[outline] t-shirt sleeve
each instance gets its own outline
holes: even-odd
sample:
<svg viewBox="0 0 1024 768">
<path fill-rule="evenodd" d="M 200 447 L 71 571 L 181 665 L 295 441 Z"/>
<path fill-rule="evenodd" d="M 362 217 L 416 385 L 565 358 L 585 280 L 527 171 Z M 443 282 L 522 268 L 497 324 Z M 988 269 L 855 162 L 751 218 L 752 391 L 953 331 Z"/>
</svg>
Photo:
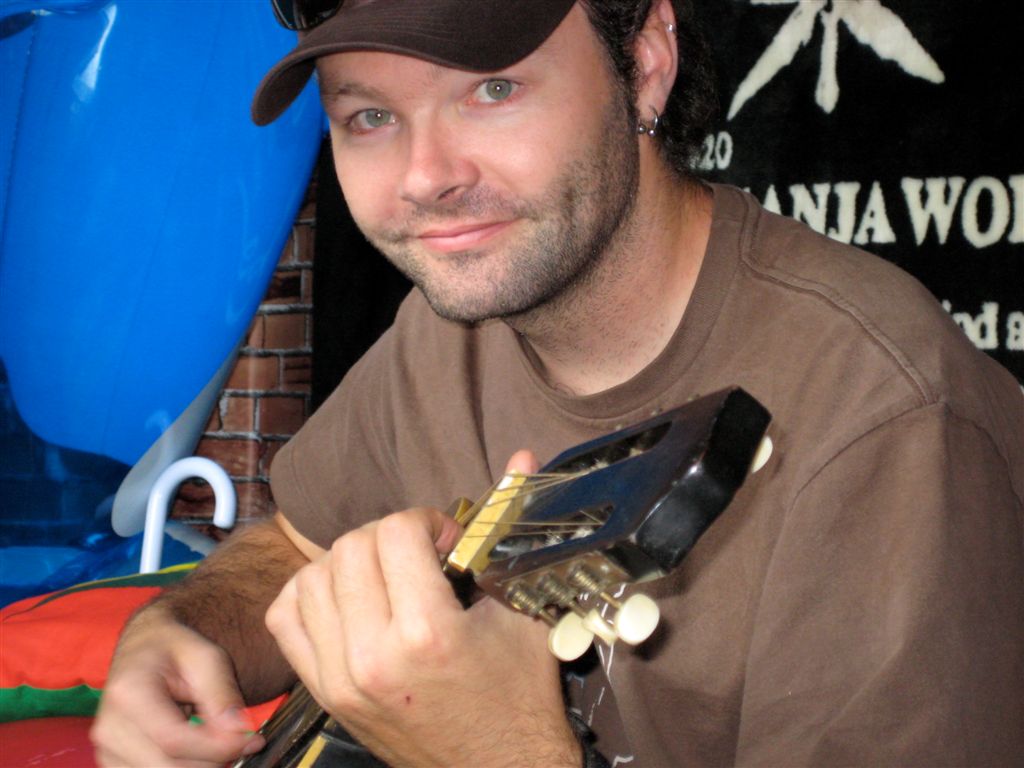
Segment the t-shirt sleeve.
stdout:
<svg viewBox="0 0 1024 768">
<path fill-rule="evenodd" d="M 736 760 L 739 765 L 1010 765 L 1024 753 L 1024 565 L 1022 559 L 1021 502 L 1010 484 L 1011 471 L 985 431 L 939 404 L 915 409 L 861 436 L 821 469 L 796 497 L 777 542 L 758 606 L 743 695 Z"/>
<path fill-rule="evenodd" d="M 271 487 L 277 507 L 297 530 L 313 542 L 325 548 L 345 532 L 400 508 L 397 491 L 399 480 L 394 464 L 392 438 L 395 431 L 388 406 L 391 381 L 385 370 L 389 356 L 390 337 L 386 334 L 350 371 L 340 385 L 291 440 L 276 454 L 271 471 Z"/>
</svg>

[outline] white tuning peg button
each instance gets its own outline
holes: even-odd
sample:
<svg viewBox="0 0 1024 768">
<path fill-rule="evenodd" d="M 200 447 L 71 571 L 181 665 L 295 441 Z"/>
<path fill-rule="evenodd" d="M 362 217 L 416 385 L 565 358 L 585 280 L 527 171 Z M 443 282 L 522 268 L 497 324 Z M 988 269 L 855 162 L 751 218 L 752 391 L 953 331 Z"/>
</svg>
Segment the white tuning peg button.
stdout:
<svg viewBox="0 0 1024 768">
<path fill-rule="evenodd" d="M 655 631 L 660 619 L 660 610 L 654 600 L 643 594 L 634 594 L 623 603 L 615 615 L 614 623 L 617 637 L 627 644 L 636 645 L 647 639 Z"/>
<path fill-rule="evenodd" d="M 767 464 L 773 452 L 773 443 L 770 437 L 766 435 L 762 438 L 751 464 L 750 474 L 756 473 Z"/>
<path fill-rule="evenodd" d="M 600 638 L 608 645 L 613 645 L 618 638 L 615 628 L 610 625 L 600 614 L 595 607 L 589 611 L 583 618 L 583 625 L 595 635 Z"/>
<path fill-rule="evenodd" d="M 569 612 L 562 616 L 554 627 L 549 631 L 548 644 L 550 652 L 558 659 L 565 662 L 572 661 L 582 656 L 590 646 L 595 634 L 584 626 L 584 621 L 577 613 Z"/>
</svg>

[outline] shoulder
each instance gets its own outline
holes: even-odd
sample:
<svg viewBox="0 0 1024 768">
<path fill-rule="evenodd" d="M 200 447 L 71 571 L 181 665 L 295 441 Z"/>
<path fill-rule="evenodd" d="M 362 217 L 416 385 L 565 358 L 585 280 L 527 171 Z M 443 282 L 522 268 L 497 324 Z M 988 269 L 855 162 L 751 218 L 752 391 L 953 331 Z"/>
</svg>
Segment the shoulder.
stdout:
<svg viewBox="0 0 1024 768">
<path fill-rule="evenodd" d="M 484 457 L 477 455 L 482 380 L 497 360 L 507 370 L 518 351 L 511 331 L 502 322 L 470 326 L 444 320 L 435 314 L 420 291 L 414 289 L 404 300 L 391 327 L 349 371 L 341 383 L 274 460 L 272 480 L 289 502 L 289 520 L 302 502 L 291 489 L 303 487 L 311 498 L 304 508 L 339 507 L 338 499 L 349 499 L 364 511 L 355 523 L 415 504 L 443 508 L 455 497 L 491 482 Z M 346 521 L 350 526 L 354 519 L 346 513 Z"/>
<path fill-rule="evenodd" d="M 802 223 L 768 212 L 750 195 L 732 188 L 733 209 L 742 209 L 746 224 L 740 257 L 742 266 L 750 278 L 776 285 L 785 308 L 812 313 L 817 321 L 807 332 L 823 338 L 832 333 L 848 345 L 870 345 L 882 352 L 892 370 L 900 373 L 917 393 L 921 405 L 950 399 L 965 385 L 964 374 L 993 378 L 1005 385 L 1013 381 L 1011 375 L 972 344 L 926 287 L 899 267 L 867 252 L 816 233 Z"/>
<path fill-rule="evenodd" d="M 400 411 L 414 412 L 430 405 L 428 395 L 449 372 L 462 366 L 461 362 L 476 344 L 474 329 L 443 320 L 434 313 L 420 291 L 414 288 L 400 305 L 393 323 L 347 373 L 340 384 L 309 421 L 313 428 L 328 423 L 335 429 L 339 423 L 355 418 L 371 429 L 380 429 Z"/>
<path fill-rule="evenodd" d="M 1024 392 L 1008 371 L 975 347 L 921 282 L 894 265 L 857 248 L 820 235 L 803 224 L 765 211 L 753 197 L 735 188 L 716 188 L 716 194 L 726 197 L 725 211 L 728 221 L 737 222 L 739 252 L 737 301 L 731 307 L 754 342 L 775 356 L 766 387 L 781 416 L 811 424 L 821 439 L 821 459 L 840 450 L 867 432 L 917 409 L 934 414 L 945 413 L 974 425 L 988 435 L 1006 461 L 1024 463 Z"/>
</svg>

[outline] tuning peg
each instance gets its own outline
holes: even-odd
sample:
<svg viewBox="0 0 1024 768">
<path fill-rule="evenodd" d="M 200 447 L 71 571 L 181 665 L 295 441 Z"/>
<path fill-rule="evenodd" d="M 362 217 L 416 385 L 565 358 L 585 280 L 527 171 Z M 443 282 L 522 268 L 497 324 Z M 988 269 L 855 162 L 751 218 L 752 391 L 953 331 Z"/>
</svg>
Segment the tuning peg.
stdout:
<svg viewBox="0 0 1024 768">
<path fill-rule="evenodd" d="M 773 441 L 769 436 L 765 435 L 762 439 L 756 451 L 751 463 L 750 474 L 754 474 L 766 465 L 773 452 Z"/>
<path fill-rule="evenodd" d="M 572 603 L 568 612 L 561 617 L 549 633 L 548 646 L 553 655 L 563 661 L 571 661 L 577 659 L 589 648 L 595 636 L 601 638 L 607 645 L 612 645 L 619 637 L 616 631 L 600 614 L 595 608 L 586 613 L 578 604 Z"/>
<path fill-rule="evenodd" d="M 612 627 L 602 620 L 615 634 L 615 638 L 635 646 L 647 639 L 655 631 L 660 619 L 660 611 L 656 603 L 644 594 L 636 594 L 621 602 L 610 595 L 598 577 L 586 567 L 581 566 L 574 569 L 569 577 L 571 583 L 577 587 L 597 594 L 607 605 L 617 610 Z M 611 644 L 615 640 L 607 640 L 601 632 L 595 629 L 595 633 Z"/>
<path fill-rule="evenodd" d="M 625 600 L 619 607 L 614 618 L 614 626 L 617 637 L 627 644 L 636 645 L 646 640 L 655 631 L 660 619 L 660 610 L 656 602 L 645 594 L 634 594 Z"/>
<path fill-rule="evenodd" d="M 583 616 L 582 619 L 583 626 L 605 642 L 606 644 L 611 645 L 619 638 L 614 627 L 600 615 L 596 608 L 593 608 Z"/>
<path fill-rule="evenodd" d="M 549 632 L 548 645 L 550 652 L 561 661 L 567 662 L 575 660 L 582 656 L 590 646 L 594 638 L 594 633 L 585 627 L 582 619 L 578 614 L 567 611 Z"/>
</svg>

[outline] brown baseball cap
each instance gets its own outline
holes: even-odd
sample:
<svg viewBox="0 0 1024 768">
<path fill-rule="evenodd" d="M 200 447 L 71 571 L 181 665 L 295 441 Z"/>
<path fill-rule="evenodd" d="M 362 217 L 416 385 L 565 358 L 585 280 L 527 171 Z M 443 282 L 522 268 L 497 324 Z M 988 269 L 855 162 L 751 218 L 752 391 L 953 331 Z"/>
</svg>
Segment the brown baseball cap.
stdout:
<svg viewBox="0 0 1024 768">
<path fill-rule="evenodd" d="M 571 9 L 576 0 L 343 0 L 339 9 L 331 18 L 302 36 L 297 46 L 268 72 L 258 87 L 251 108 L 252 118 L 257 125 L 265 125 L 276 119 L 299 94 L 313 73 L 316 59 L 329 54 L 357 50 L 383 51 L 411 56 L 454 68 L 482 72 L 501 70 L 528 56 L 548 38 Z"/>
</svg>

